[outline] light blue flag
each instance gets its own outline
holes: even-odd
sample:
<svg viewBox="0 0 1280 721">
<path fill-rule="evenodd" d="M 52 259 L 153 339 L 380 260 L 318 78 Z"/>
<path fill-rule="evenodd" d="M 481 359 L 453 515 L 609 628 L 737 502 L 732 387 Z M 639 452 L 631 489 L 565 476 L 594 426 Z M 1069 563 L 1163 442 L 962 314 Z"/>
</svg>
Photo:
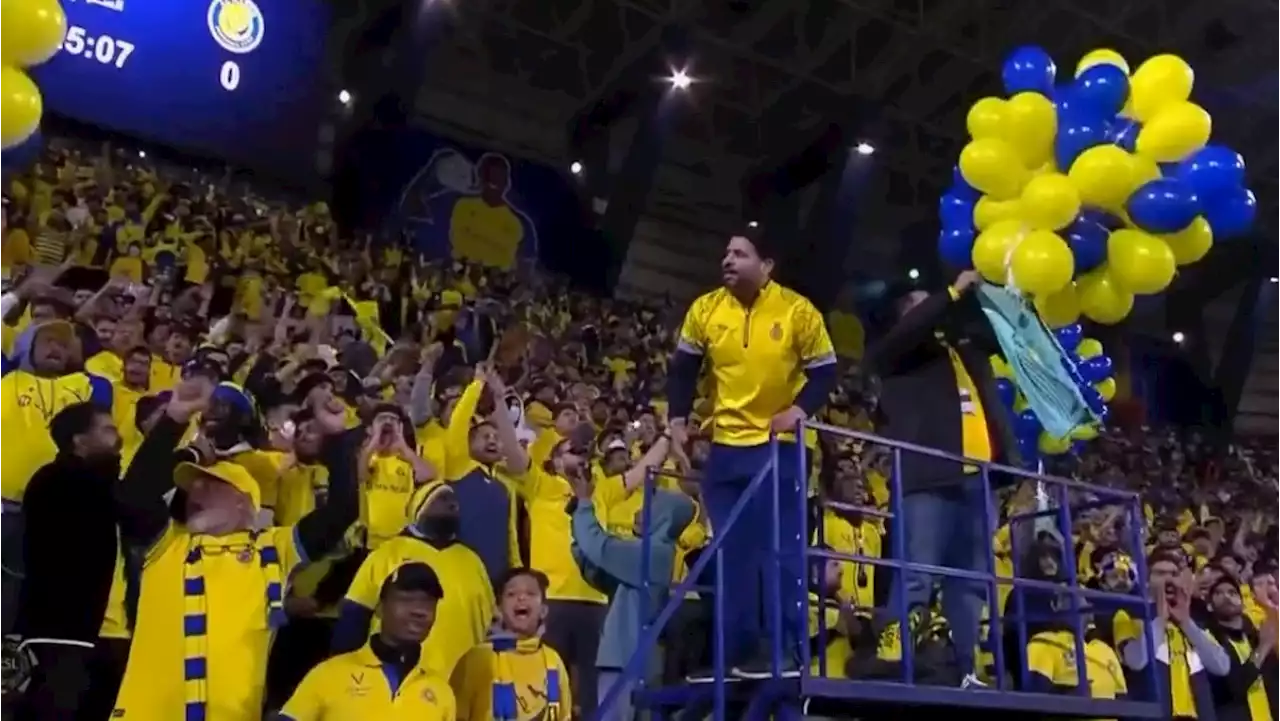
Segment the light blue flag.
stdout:
<svg viewBox="0 0 1280 721">
<path fill-rule="evenodd" d="M 1088 407 L 1077 381 L 1064 363 L 1068 356 L 1055 337 L 1039 318 L 1030 303 L 1015 292 L 1004 287 L 982 284 L 976 291 L 979 303 L 1005 355 L 1017 386 L 1049 435 L 1055 438 L 1065 438 L 1076 426 L 1099 424 L 1100 420 Z"/>
</svg>

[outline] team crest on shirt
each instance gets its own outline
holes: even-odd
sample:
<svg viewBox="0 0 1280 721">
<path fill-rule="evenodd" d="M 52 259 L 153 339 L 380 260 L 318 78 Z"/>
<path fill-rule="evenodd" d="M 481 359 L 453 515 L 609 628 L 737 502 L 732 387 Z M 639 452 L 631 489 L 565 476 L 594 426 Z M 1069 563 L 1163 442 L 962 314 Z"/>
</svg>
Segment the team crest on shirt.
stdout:
<svg viewBox="0 0 1280 721">
<path fill-rule="evenodd" d="M 264 20 L 262 12 L 253 0 L 211 0 L 207 15 L 207 23 L 212 36 L 221 47 L 231 53 L 244 54 L 251 52 L 259 46 L 263 38 L 264 30 Z"/>
<path fill-rule="evenodd" d="M 779 322 L 775 322 L 770 329 L 770 338 L 775 341 L 779 341 L 782 340 L 783 334 L 783 330 L 781 325 Z"/>
<path fill-rule="evenodd" d="M 428 688 L 423 691 L 422 697 L 425 702 L 432 704 L 436 704 L 436 696 L 432 689 Z"/>
</svg>

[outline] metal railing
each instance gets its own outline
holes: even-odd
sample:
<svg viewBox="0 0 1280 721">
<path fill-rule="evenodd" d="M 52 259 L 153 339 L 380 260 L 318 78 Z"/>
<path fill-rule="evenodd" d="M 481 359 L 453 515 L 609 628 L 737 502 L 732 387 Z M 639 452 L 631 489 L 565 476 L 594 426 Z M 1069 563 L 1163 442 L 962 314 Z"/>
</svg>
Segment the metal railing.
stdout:
<svg viewBox="0 0 1280 721">
<path fill-rule="evenodd" d="M 1152 629 L 1153 611 L 1147 600 L 1147 572 L 1140 534 L 1143 526 L 1142 505 L 1137 494 L 966 457 L 822 423 L 801 423 L 796 437 L 803 439 L 807 429 L 893 449 L 889 511 L 858 507 L 862 514 L 888 521 L 892 558 L 871 557 L 823 549 L 822 515 L 818 516 L 816 547 L 810 547 L 809 504 L 800 502 L 800 548 L 785 548 L 778 522 L 770 522 L 768 576 L 781 579 L 783 554 L 803 554 L 806 569 L 813 558 L 894 569 L 896 607 L 891 610 L 900 629 L 901 682 L 913 684 L 916 652 L 908 629 L 907 573 L 925 574 L 934 579 L 955 578 L 985 584 L 995 670 L 995 689 L 981 692 L 986 699 L 1009 695 L 1004 639 L 1006 621 L 1016 626 L 1018 649 L 1027 649 L 1029 617 L 1023 591 L 1033 591 L 1067 598 L 1073 633 L 1077 696 L 1089 697 L 1084 600 L 1099 600 L 1130 610 L 1130 617 L 1140 622 L 1148 659 L 1156 659 Z M 1016 568 L 1011 578 L 997 577 L 994 545 L 987 542 L 987 572 L 908 562 L 903 512 L 902 457 L 906 452 L 977 469 L 969 483 L 981 482 L 983 495 L 982 537 L 990 540 L 1001 523 L 992 492 L 992 473 L 1008 479 L 1031 481 L 1056 489 L 1056 507 L 1009 516 L 1011 552 Z M 711 715 L 717 721 L 728 719 L 723 544 L 749 504 L 762 489 L 770 493 L 771 519 L 777 519 L 782 508 L 781 493 L 794 491 L 781 488 L 778 472 L 784 460 L 777 437 L 770 439 L 770 460 L 754 475 L 680 584 L 671 589 L 670 579 L 655 579 L 649 571 L 652 557 L 651 508 L 657 474 L 651 473 L 645 484 L 641 521 L 641 562 L 644 567 L 639 641 L 636 651 L 591 718 L 602 718 L 632 684 L 643 691 L 650 659 L 666 626 L 691 590 L 711 594 L 713 607 L 711 635 L 712 662 Z M 1088 493 L 1100 500 L 1076 505 L 1075 510 L 1104 505 L 1123 505 L 1126 509 L 1137 578 L 1132 594 L 1122 594 L 1079 587 L 1074 546 L 1071 492 Z M 817 628 L 783 629 L 782 581 L 766 584 L 765 604 L 773 682 L 781 682 L 786 660 L 799 658 L 799 690 L 791 693 L 796 699 L 833 690 L 831 682 L 850 685 L 840 689 L 840 696 L 858 698 L 859 679 L 832 679 L 820 690 L 807 690 L 809 680 L 827 679 L 826 653 L 819 652 L 815 665 L 807 642 L 789 649 L 783 638 L 818 639 L 817 648 L 824 649 L 828 631 L 824 613 L 817 613 Z M 1054 516 L 1064 541 L 1061 556 L 1066 583 L 1019 577 L 1019 549 L 1013 524 Z M 1126 704 L 1129 717 L 1154 718 L 1165 717 L 1163 681 L 1153 662 L 1146 663 L 1146 688 L 1154 690 L 1156 698 Z M 805 443 L 795 443 L 795 461 L 803 494 L 809 465 Z M 657 583 L 670 589 L 670 598 L 654 616 L 648 603 Z M 1011 587 L 1012 614 L 1005 614 L 998 604 L 1000 586 Z M 716 579 L 711 586 L 698 586 L 698 581 L 714 562 Z M 1017 668 L 1021 689 L 1028 688 L 1028 667 L 1024 662 Z M 841 507 L 840 503 L 819 501 L 825 507 Z M 823 609 L 823 592 L 819 588 L 818 609 Z M 800 613 L 800 624 L 807 625 L 807 614 Z"/>
</svg>

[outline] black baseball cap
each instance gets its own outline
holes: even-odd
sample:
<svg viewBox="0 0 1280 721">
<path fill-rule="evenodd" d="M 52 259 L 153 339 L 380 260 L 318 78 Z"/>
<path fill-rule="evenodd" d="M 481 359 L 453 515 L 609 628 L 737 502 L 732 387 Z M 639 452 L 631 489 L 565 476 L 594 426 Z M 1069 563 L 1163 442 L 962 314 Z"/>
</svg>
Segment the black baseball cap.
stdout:
<svg viewBox="0 0 1280 721">
<path fill-rule="evenodd" d="M 380 598 L 384 598 L 392 591 L 422 592 L 427 594 L 436 600 L 443 599 L 444 593 L 440 581 L 436 573 L 429 565 L 419 562 L 412 562 L 401 565 L 392 572 L 383 583 L 380 593 Z"/>
</svg>

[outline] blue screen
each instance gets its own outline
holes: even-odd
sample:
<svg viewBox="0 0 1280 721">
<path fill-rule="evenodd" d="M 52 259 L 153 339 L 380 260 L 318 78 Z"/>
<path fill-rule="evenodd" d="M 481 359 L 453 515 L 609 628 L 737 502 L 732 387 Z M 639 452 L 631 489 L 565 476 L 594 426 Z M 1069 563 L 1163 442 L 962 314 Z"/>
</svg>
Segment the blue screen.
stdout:
<svg viewBox="0 0 1280 721">
<path fill-rule="evenodd" d="M 48 111 L 180 148 L 215 155 L 235 163 L 295 176 L 313 168 L 319 123 L 330 100 L 326 81 L 326 46 L 329 18 L 324 0 L 62 0 L 69 26 L 62 50 L 33 72 Z"/>
</svg>

